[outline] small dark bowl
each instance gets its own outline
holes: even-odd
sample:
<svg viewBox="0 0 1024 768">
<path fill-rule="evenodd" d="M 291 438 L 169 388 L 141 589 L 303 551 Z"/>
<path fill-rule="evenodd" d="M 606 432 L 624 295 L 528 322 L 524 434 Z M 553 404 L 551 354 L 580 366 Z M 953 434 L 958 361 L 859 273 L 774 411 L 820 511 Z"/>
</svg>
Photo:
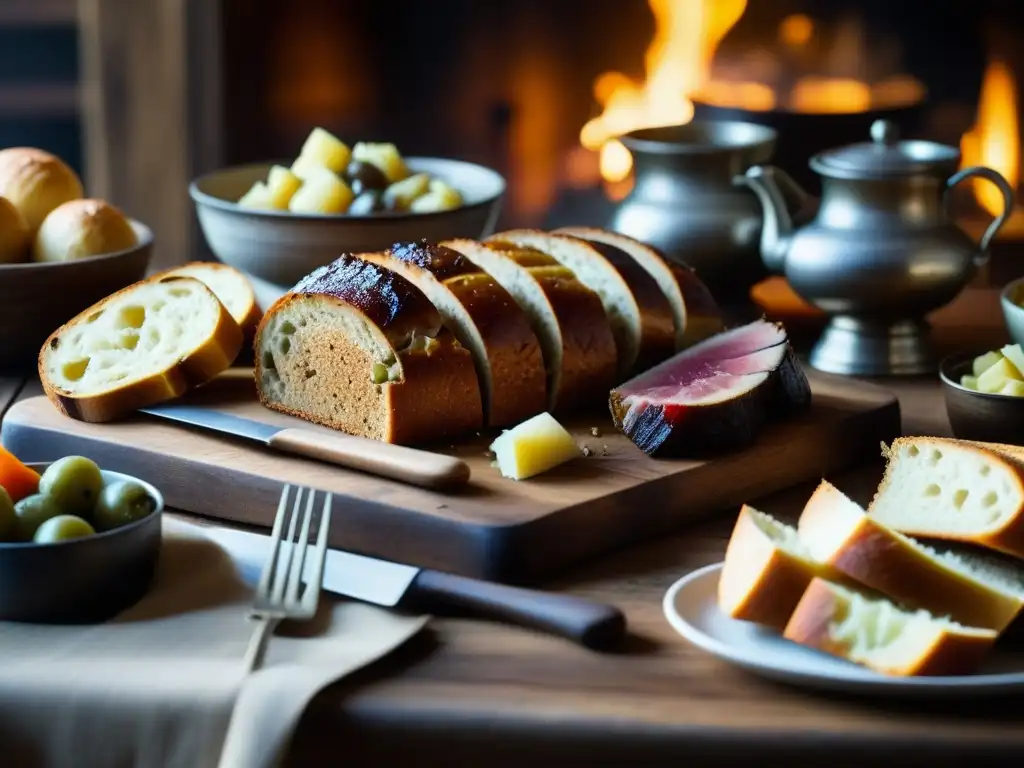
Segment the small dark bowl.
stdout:
<svg viewBox="0 0 1024 768">
<path fill-rule="evenodd" d="M 162 541 L 162 515 L 164 500 L 159 491 L 148 483 L 125 474 L 102 470 L 105 483 L 122 480 L 134 481 L 145 487 L 157 502 L 156 510 L 145 518 L 121 527 L 88 537 L 50 544 L 20 543 L 0 543 L 0 620 L 46 624 L 78 624 L 103 622 L 135 604 L 150 590 L 154 579 Z M 38 471 L 43 472 L 48 464 L 29 464 Z"/>
<path fill-rule="evenodd" d="M 961 386 L 959 382 L 962 375 L 970 372 L 973 359 L 988 350 L 953 355 L 941 361 L 939 375 L 942 383 L 947 413 L 954 435 L 962 439 L 1018 445 L 1024 445 L 1024 397 L 976 392 Z"/>
</svg>

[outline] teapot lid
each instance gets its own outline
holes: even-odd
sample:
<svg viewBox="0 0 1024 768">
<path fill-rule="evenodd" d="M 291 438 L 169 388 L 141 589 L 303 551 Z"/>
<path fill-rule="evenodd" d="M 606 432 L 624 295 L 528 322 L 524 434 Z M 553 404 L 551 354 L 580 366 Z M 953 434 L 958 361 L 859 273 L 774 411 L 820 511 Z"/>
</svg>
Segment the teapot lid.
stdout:
<svg viewBox="0 0 1024 768">
<path fill-rule="evenodd" d="M 863 142 L 825 151 L 810 158 L 810 167 L 822 175 L 835 178 L 860 179 L 906 176 L 937 170 L 947 173 L 954 170 L 960 159 L 959 148 L 934 142 L 921 140 L 899 140 L 897 127 L 889 120 L 876 120 L 871 126 L 871 142 Z"/>
</svg>

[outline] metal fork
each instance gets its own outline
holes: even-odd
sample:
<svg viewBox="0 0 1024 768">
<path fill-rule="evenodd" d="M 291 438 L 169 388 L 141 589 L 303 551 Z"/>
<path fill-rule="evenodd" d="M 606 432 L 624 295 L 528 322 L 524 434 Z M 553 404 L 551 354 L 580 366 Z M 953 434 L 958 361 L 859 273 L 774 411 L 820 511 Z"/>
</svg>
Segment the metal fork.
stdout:
<svg viewBox="0 0 1024 768">
<path fill-rule="evenodd" d="M 332 494 L 326 493 L 319 521 L 319 528 L 313 554 L 313 567 L 301 596 L 316 491 L 298 486 L 289 516 L 288 498 L 292 487 L 287 483 L 282 491 L 272 531 L 270 556 L 263 570 L 249 617 L 258 622 L 251 638 L 244 662 L 247 673 L 257 669 L 262 663 L 268 641 L 277 625 L 283 620 L 309 620 L 315 615 L 321 590 L 331 516 Z M 304 494 L 306 501 L 297 538 L 296 529 Z M 287 517 L 288 521 L 287 537 L 282 537 Z"/>
</svg>

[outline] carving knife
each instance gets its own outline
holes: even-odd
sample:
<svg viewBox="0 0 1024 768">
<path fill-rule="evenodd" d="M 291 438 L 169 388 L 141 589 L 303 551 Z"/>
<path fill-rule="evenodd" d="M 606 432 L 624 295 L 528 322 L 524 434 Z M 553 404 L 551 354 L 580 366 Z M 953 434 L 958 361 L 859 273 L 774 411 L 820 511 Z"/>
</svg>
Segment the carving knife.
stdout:
<svg viewBox="0 0 1024 768">
<path fill-rule="evenodd" d="M 434 490 L 448 489 L 468 483 L 470 467 L 461 459 L 426 451 L 338 433 L 332 434 L 295 427 L 283 427 L 238 416 L 214 409 L 180 404 L 163 404 L 139 409 L 144 413 L 164 419 L 213 431 L 256 442 L 280 452 L 309 458 L 377 475 Z"/>
<path fill-rule="evenodd" d="M 617 607 L 569 595 L 514 587 L 411 566 L 332 549 L 326 554 L 323 589 L 328 592 L 389 608 L 395 607 L 439 614 L 455 611 L 533 628 L 572 640 L 586 647 L 601 650 L 609 649 L 620 643 L 626 633 L 626 619 Z M 202 533 L 223 547 L 234 559 L 245 579 L 256 583 L 271 551 L 268 536 L 235 529 L 203 525 Z"/>
</svg>

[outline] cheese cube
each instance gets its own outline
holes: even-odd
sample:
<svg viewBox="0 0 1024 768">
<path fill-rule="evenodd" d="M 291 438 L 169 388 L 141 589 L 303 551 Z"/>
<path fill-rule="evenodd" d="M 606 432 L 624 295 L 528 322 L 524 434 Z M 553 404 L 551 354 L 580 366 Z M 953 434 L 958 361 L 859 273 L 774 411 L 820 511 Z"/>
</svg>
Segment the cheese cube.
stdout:
<svg viewBox="0 0 1024 768">
<path fill-rule="evenodd" d="M 271 195 L 272 201 L 275 208 L 285 210 L 294 194 L 302 184 L 302 180 L 289 169 L 275 164 L 269 171 L 267 182 L 267 187 Z"/>
<path fill-rule="evenodd" d="M 972 366 L 972 372 L 974 376 L 978 377 L 984 372 L 1002 359 L 1002 354 L 998 351 L 990 351 L 974 359 Z"/>
<path fill-rule="evenodd" d="M 1024 352 L 1019 344 L 1005 345 L 1001 350 L 1002 355 L 1016 368 L 1018 372 L 1024 376 Z"/>
<path fill-rule="evenodd" d="M 254 209 L 269 210 L 274 208 L 273 196 L 267 185 L 262 181 L 258 181 L 239 199 L 237 204 L 242 207 Z"/>
<path fill-rule="evenodd" d="M 985 370 L 978 378 L 978 391 L 988 393 L 997 393 L 1002 389 L 1008 380 L 1021 380 L 1022 375 L 1006 358 L 1000 357 L 999 361 Z"/>
<path fill-rule="evenodd" d="M 1017 397 L 1024 397 L 1024 381 L 1012 380 L 1008 380 L 999 391 L 999 394 Z"/>
<path fill-rule="evenodd" d="M 968 375 L 966 374 L 961 377 L 960 384 L 963 387 L 968 389 L 977 390 L 978 386 L 978 380 L 976 376 Z"/>
<path fill-rule="evenodd" d="M 503 431 L 493 442 L 490 447 L 496 456 L 498 469 L 504 477 L 521 480 L 540 474 L 581 455 L 581 451 L 572 437 L 553 416 L 545 412 L 526 420 L 510 430 Z"/>
</svg>

